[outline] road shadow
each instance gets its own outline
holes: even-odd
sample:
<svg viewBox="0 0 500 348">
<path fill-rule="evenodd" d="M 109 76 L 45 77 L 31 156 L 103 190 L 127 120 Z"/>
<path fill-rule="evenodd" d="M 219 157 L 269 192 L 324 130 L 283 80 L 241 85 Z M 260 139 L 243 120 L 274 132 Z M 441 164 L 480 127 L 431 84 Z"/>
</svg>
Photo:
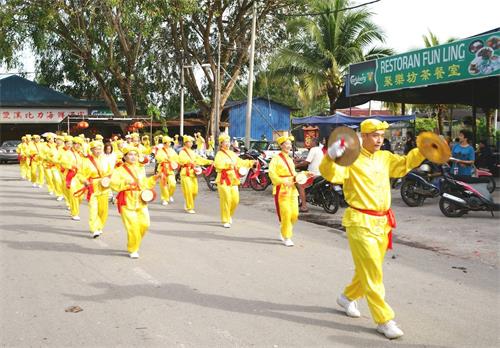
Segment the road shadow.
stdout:
<svg viewBox="0 0 500 348">
<path fill-rule="evenodd" d="M 40 209 L 40 208 L 44 209 L 48 209 L 65 210 L 65 208 L 61 205 L 41 205 L 26 203 L 18 203 L 4 202 L 0 202 L 0 207 L 4 207 L 8 208 L 10 207 L 31 208 Z M 54 198 L 54 202 L 58 203 L 60 202 L 57 202 Z M 0 199 L 2 197 L 1 193 L 0 195 Z"/>
<path fill-rule="evenodd" d="M 1 214 L 6 217 L 11 219 L 11 221 L 13 221 L 17 219 L 14 217 L 22 217 L 23 219 L 35 217 L 39 218 L 43 218 L 48 219 L 46 218 L 61 220 L 65 220 L 76 223 L 79 223 L 71 220 L 69 215 L 67 214 L 66 213 L 64 217 L 63 214 L 59 215 L 40 214 L 36 214 L 32 212 L 28 212 L 24 210 L 16 210 L 14 211 L 1 211 Z M 66 209 L 62 208 L 61 207 L 61 212 L 66 212 Z"/>
<path fill-rule="evenodd" d="M 41 224 L 32 225 L 22 224 L 0 224 L 0 230 L 4 230 L 8 232 L 15 232 L 21 234 L 45 233 L 48 234 L 64 235 L 77 238 L 81 238 L 90 239 L 90 231 L 86 230 L 71 228 L 73 229 L 63 229 L 52 226 L 45 225 Z"/>
<path fill-rule="evenodd" d="M 232 297 L 222 295 L 203 293 L 186 285 L 173 283 L 160 284 L 153 286 L 147 284 L 125 285 L 118 285 L 109 283 L 100 282 L 88 284 L 98 289 L 103 289 L 104 293 L 93 295 L 61 294 L 70 298 L 75 302 L 84 301 L 103 303 L 110 301 L 122 301 L 137 297 L 147 297 L 190 304 L 202 307 L 256 316 L 273 318 L 305 325 L 324 327 L 356 333 L 362 332 L 373 333 L 374 330 L 357 325 L 351 325 L 336 321 L 314 318 L 301 315 L 294 313 L 327 314 L 332 314 L 336 317 L 345 318 L 345 313 L 339 314 L 326 307 L 276 303 L 266 301 Z"/>
<path fill-rule="evenodd" d="M 277 239 L 257 237 L 243 237 L 232 235 L 223 235 L 216 232 L 208 231 L 194 231 L 184 230 L 180 231 L 170 230 L 160 230 L 156 228 L 152 228 L 149 232 L 156 234 L 168 236 L 201 240 L 206 240 L 240 242 L 245 243 L 260 244 L 271 245 L 282 244 L 282 242 Z M 230 233 L 229 228 L 224 230 Z M 223 230 L 222 226 L 220 230 Z"/>
<path fill-rule="evenodd" d="M 433 348 L 450 348 L 449 346 L 437 345 L 430 344 L 427 342 L 421 344 L 405 343 L 404 341 L 404 337 L 397 340 L 388 340 L 374 330 L 372 332 L 374 336 L 378 336 L 378 338 L 371 339 L 362 337 L 357 337 L 341 335 L 332 335 L 327 338 L 331 341 L 333 347 L 340 344 L 349 346 L 362 347 L 378 348 L 389 347 L 393 347 L 395 346 L 409 348 L 422 348 L 426 347 Z"/>
<path fill-rule="evenodd" d="M 97 249 L 83 247 L 79 245 L 72 243 L 49 242 L 37 241 L 23 241 L 1 240 L 0 242 L 13 249 L 20 250 L 31 251 L 35 250 L 55 252 L 76 253 L 88 255 L 94 255 L 109 256 L 114 257 L 119 256 L 128 257 L 128 253 L 123 250 L 109 249 L 95 248 Z"/>
</svg>

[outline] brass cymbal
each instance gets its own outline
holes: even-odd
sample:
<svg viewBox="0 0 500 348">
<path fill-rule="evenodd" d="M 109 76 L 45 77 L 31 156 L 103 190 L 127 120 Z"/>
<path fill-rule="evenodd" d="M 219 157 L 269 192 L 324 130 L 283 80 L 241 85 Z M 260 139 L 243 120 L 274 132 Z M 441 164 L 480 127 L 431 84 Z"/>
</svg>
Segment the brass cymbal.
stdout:
<svg viewBox="0 0 500 348">
<path fill-rule="evenodd" d="M 330 135 L 328 141 L 328 146 L 329 146 L 338 140 L 344 140 L 346 148 L 344 154 L 340 157 L 335 160 L 336 164 L 343 166 L 348 166 L 352 164 L 358 157 L 360 153 L 360 142 L 358 137 L 355 131 L 347 127 L 343 126 L 341 127 L 337 127 Z"/>
<path fill-rule="evenodd" d="M 446 142 L 440 137 L 436 134 L 432 132 L 423 132 L 417 136 L 416 143 L 417 147 L 425 158 L 434 163 L 439 164 L 443 164 L 449 161 L 451 154 L 450 148 Z"/>
</svg>

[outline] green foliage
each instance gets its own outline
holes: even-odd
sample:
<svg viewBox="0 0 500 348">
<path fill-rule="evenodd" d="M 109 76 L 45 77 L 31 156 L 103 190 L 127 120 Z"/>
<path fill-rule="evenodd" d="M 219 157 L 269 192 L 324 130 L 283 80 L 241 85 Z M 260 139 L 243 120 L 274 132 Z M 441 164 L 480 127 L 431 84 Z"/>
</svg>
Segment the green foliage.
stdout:
<svg viewBox="0 0 500 348">
<path fill-rule="evenodd" d="M 437 122 L 436 118 L 418 118 L 415 120 L 415 124 L 416 132 L 417 134 L 422 131 L 433 131 L 435 130 L 437 126 Z"/>
</svg>

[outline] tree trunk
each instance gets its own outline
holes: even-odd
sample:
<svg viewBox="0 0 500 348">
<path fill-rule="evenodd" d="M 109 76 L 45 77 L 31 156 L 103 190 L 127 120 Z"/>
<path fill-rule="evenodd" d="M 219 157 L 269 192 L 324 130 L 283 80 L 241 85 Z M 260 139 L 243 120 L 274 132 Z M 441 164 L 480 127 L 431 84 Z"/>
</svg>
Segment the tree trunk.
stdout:
<svg viewBox="0 0 500 348">
<path fill-rule="evenodd" d="M 327 93 L 329 100 L 329 109 L 330 115 L 332 115 L 336 112 L 335 111 L 334 105 L 339 95 L 339 91 L 337 87 L 335 86 L 331 86 L 327 88 Z"/>
<path fill-rule="evenodd" d="M 438 105 L 437 119 L 438 131 L 439 134 L 444 134 L 444 125 L 443 121 L 444 109 L 442 105 Z"/>
<path fill-rule="evenodd" d="M 490 141 L 492 137 L 492 127 L 494 115 L 493 109 L 487 108 L 489 109 L 484 109 L 485 117 L 485 121 L 487 136 L 488 140 Z"/>
</svg>

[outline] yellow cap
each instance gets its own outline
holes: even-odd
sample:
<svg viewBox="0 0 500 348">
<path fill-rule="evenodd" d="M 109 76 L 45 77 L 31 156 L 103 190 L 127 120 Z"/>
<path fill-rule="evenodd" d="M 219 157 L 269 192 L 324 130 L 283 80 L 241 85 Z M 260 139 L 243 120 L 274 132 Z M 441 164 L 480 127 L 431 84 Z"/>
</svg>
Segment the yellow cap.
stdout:
<svg viewBox="0 0 500 348">
<path fill-rule="evenodd" d="M 225 133 L 221 133 L 218 138 L 219 143 L 221 143 L 225 141 L 230 141 L 230 137 L 229 135 Z"/>
<path fill-rule="evenodd" d="M 78 137 L 73 137 L 72 140 L 73 138 L 73 143 L 82 144 L 83 144 L 84 140 L 82 138 Z"/>
<path fill-rule="evenodd" d="M 26 140 L 27 139 L 26 136 L 22 136 L 21 139 L 22 140 Z"/>
<path fill-rule="evenodd" d="M 162 136 L 162 142 L 165 143 L 169 143 L 173 142 L 173 139 L 167 135 L 163 135 L 165 136 Z"/>
<path fill-rule="evenodd" d="M 134 152 L 138 154 L 139 152 L 138 148 L 134 146 L 126 146 L 122 148 L 121 151 L 123 154 L 124 155 L 125 155 L 131 152 Z"/>
<path fill-rule="evenodd" d="M 40 135 L 36 134 L 31 137 L 34 139 L 40 139 Z"/>
<path fill-rule="evenodd" d="M 294 136 L 282 136 L 277 139 L 277 143 L 280 145 L 289 140 L 289 141 L 293 142 L 294 140 Z"/>
<path fill-rule="evenodd" d="M 389 124 L 387 122 L 378 120 L 376 119 L 368 119 L 361 122 L 360 127 L 361 133 L 370 133 L 381 130 L 385 130 L 385 129 L 389 128 Z"/>
<path fill-rule="evenodd" d="M 142 138 L 143 140 L 148 139 L 149 139 L 149 136 L 147 135 L 143 135 Z"/>
<path fill-rule="evenodd" d="M 138 133 L 132 133 L 131 135 L 132 139 L 139 139 L 140 137 Z"/>
<path fill-rule="evenodd" d="M 57 135 L 55 139 L 58 140 L 64 141 L 65 139 L 64 140 L 65 137 L 61 135 Z"/>
<path fill-rule="evenodd" d="M 184 135 L 183 137 L 183 141 L 184 143 L 189 142 L 193 142 L 194 140 L 194 138 L 193 137 L 188 135 Z"/>
<path fill-rule="evenodd" d="M 102 135 L 98 134 L 95 135 L 95 140 L 99 140 L 102 141 L 104 139 Z"/>
<path fill-rule="evenodd" d="M 105 145 L 101 142 L 103 141 L 95 140 L 91 142 L 90 141 L 89 148 L 91 149 L 97 147 L 102 147 Z"/>
<path fill-rule="evenodd" d="M 62 136 L 66 136 L 69 135 L 65 132 L 62 132 L 61 134 Z"/>
<path fill-rule="evenodd" d="M 64 141 L 67 142 L 71 142 L 73 141 L 73 137 L 69 135 L 67 135 L 63 137 Z"/>
<path fill-rule="evenodd" d="M 86 135 L 82 134 L 77 135 L 81 138 L 85 138 L 85 136 Z"/>
</svg>

